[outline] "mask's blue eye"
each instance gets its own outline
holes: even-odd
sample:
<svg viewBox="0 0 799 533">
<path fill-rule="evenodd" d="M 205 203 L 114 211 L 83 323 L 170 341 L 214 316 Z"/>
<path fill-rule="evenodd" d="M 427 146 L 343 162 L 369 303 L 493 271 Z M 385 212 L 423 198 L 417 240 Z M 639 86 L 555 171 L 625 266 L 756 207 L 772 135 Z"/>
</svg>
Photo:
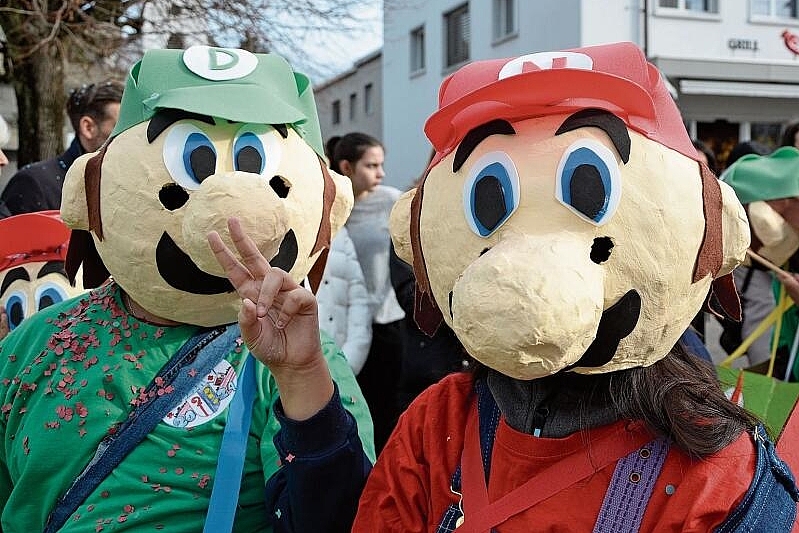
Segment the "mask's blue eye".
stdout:
<svg viewBox="0 0 799 533">
<path fill-rule="evenodd" d="M 183 157 L 184 168 L 189 175 L 198 183 L 199 183 L 215 172 L 216 162 L 216 152 L 214 147 L 210 140 L 202 133 L 192 133 L 187 139 L 184 146 Z"/>
<path fill-rule="evenodd" d="M 490 152 L 481 157 L 470 169 L 468 178 L 464 184 L 464 209 L 466 220 L 473 231 L 482 238 L 490 235 L 503 224 L 518 207 L 520 194 L 518 174 L 514 163 L 505 152 Z"/>
<path fill-rule="evenodd" d="M 559 201 L 572 210 L 595 225 L 601 225 L 610 220 L 618 205 L 621 193 L 621 182 L 620 171 L 616 157 L 611 150 L 599 142 L 587 138 L 574 143 L 566 149 L 558 166 L 556 184 L 556 196 Z"/>
<path fill-rule="evenodd" d="M 207 135 L 191 123 L 178 123 L 170 129 L 164 144 L 163 153 L 165 166 L 176 183 L 189 190 L 197 190 L 201 182 L 216 172 L 217 155 L 215 147 Z"/>
<path fill-rule="evenodd" d="M 237 131 L 233 147 L 233 154 L 234 170 L 258 174 L 270 178 L 276 174 L 281 160 L 284 140 L 272 126 L 263 124 L 245 124 Z"/>
<path fill-rule="evenodd" d="M 235 142 L 234 149 L 234 169 L 236 170 L 260 174 L 264 167 L 264 162 L 266 158 L 263 145 L 258 136 L 253 133 L 248 131 L 243 133 Z"/>
<path fill-rule="evenodd" d="M 19 326 L 21 322 L 25 319 L 25 315 L 27 307 L 27 298 L 25 294 L 20 292 L 14 292 L 7 298 L 5 305 L 10 330 L 12 330 Z"/>
<path fill-rule="evenodd" d="M 56 303 L 58 303 L 66 299 L 67 295 L 63 288 L 55 283 L 45 283 L 37 287 L 35 296 L 36 308 L 39 311 Z"/>
</svg>

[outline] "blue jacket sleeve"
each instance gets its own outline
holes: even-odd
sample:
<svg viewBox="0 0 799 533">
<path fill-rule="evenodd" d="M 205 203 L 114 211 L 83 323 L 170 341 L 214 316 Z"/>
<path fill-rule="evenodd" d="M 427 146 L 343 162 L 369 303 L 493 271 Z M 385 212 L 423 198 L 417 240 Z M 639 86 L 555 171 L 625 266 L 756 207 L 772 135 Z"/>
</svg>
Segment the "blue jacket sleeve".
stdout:
<svg viewBox="0 0 799 533">
<path fill-rule="evenodd" d="M 282 460 L 282 465 L 279 471 L 268 480 L 266 487 L 266 504 L 271 513 L 272 527 L 276 533 L 322 532 L 327 533 L 350 532 L 357 509 L 359 497 L 372 466 L 359 437 L 356 420 L 342 405 L 337 384 L 329 403 L 318 413 L 308 420 L 299 422 L 286 418 L 280 402 L 276 402 L 274 411 L 282 427 L 274 437 L 274 444 Z"/>
</svg>

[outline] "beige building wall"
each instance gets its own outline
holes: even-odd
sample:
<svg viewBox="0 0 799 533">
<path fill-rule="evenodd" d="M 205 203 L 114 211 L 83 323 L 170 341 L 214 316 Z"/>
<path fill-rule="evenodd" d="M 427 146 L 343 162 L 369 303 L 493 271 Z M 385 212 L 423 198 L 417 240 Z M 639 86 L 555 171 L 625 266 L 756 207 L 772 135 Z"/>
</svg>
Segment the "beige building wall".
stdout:
<svg viewBox="0 0 799 533">
<path fill-rule="evenodd" d="M 383 142 L 383 133 L 382 74 L 383 69 L 382 52 L 379 50 L 357 61 L 351 69 L 332 79 L 315 86 L 314 91 L 323 139 L 326 143 L 331 136 L 341 136 L 349 132 L 358 131 L 375 137 Z M 387 153 L 388 159 L 393 154 Z"/>
</svg>

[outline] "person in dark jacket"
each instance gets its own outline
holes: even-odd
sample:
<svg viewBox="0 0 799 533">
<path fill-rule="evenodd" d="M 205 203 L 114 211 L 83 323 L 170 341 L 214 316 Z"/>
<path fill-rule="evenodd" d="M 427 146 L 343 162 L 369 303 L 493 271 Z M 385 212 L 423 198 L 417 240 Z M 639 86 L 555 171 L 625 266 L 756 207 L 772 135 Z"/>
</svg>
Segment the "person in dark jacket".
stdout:
<svg viewBox="0 0 799 533">
<path fill-rule="evenodd" d="M 76 158 L 85 153 L 93 152 L 100 148 L 109 136 L 118 119 L 123 86 L 119 81 L 107 80 L 101 82 L 84 85 L 71 91 L 67 103 L 67 113 L 75 133 L 74 138 L 67 149 L 56 157 L 27 165 L 13 175 L 0 196 L 0 218 L 30 212 L 59 209 L 61 204 L 61 194 L 65 174 Z"/>
<path fill-rule="evenodd" d="M 472 360 L 464 350 L 454 333 L 446 324 L 441 324 L 435 334 L 431 337 L 419 329 L 413 316 L 416 281 L 412 267 L 397 256 L 392 245 L 390 260 L 390 268 L 391 280 L 399 303 L 405 312 L 401 330 L 403 338 L 403 347 L 400 378 L 397 394 L 397 405 L 400 412 L 404 411 L 421 392 L 450 373 L 468 370 Z"/>
</svg>

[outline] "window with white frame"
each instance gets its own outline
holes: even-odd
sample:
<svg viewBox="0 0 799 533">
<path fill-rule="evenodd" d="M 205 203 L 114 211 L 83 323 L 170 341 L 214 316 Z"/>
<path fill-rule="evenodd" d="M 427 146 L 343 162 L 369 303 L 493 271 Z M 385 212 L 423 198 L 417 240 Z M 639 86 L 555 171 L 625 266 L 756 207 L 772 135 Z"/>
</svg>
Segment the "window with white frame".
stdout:
<svg viewBox="0 0 799 533">
<path fill-rule="evenodd" d="M 354 121 L 356 117 L 357 97 L 357 93 L 351 93 L 349 97 L 349 117 L 350 121 Z"/>
<path fill-rule="evenodd" d="M 364 87 L 364 113 L 367 115 L 372 115 L 374 111 L 373 92 L 373 83 L 367 83 Z"/>
<path fill-rule="evenodd" d="M 761 17 L 776 18 L 797 19 L 799 15 L 798 7 L 799 1 L 795 0 L 750 0 L 751 12 L 753 16 Z"/>
<path fill-rule="evenodd" d="M 332 118 L 331 122 L 334 126 L 341 122 L 341 104 L 340 100 L 336 100 L 332 102 L 331 114 Z"/>
<path fill-rule="evenodd" d="M 514 0 L 493 0 L 493 39 L 497 41 L 516 33 L 516 6 L 517 2 Z"/>
<path fill-rule="evenodd" d="M 411 31 L 410 36 L 410 70 L 412 73 L 424 70 L 426 65 L 425 60 L 425 31 L 424 26 L 420 26 Z"/>
<path fill-rule="evenodd" d="M 658 6 L 661 8 L 673 9 L 686 12 L 697 13 L 702 13 L 719 14 L 719 4 L 718 0 L 658 0 Z"/>
<path fill-rule="evenodd" d="M 468 4 L 462 4 L 462 5 L 444 15 L 445 35 L 445 67 L 448 68 L 468 61 L 470 57 L 470 21 Z"/>
</svg>

